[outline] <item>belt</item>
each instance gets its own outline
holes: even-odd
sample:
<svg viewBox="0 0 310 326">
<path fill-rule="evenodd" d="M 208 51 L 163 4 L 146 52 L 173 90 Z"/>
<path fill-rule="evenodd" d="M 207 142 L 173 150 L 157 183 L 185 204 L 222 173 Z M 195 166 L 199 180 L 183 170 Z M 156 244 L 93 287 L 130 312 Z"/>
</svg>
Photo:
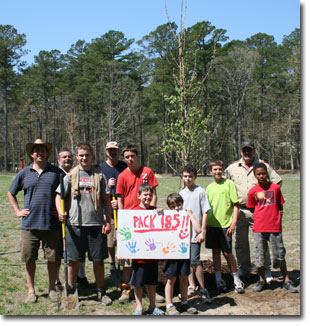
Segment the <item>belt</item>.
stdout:
<svg viewBox="0 0 310 326">
<path fill-rule="evenodd" d="M 239 206 L 241 207 L 239 208 L 248 210 L 250 209 L 246 206 L 242 205 Z"/>
</svg>

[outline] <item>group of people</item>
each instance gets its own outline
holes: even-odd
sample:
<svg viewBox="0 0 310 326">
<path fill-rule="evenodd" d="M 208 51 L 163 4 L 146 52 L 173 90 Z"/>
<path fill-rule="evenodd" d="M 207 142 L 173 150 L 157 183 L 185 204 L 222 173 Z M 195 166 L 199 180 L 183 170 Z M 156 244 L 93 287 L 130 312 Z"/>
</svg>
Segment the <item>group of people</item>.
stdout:
<svg viewBox="0 0 310 326">
<path fill-rule="evenodd" d="M 109 259 L 109 273 L 113 276 L 116 269 L 115 263 L 117 258 L 121 262 L 123 271 L 119 302 L 129 301 L 133 293 L 136 303 L 135 316 L 144 314 L 142 306 L 143 287 L 146 286 L 150 304 L 147 314 L 160 315 L 176 315 L 183 311 L 193 314 L 198 313 L 197 309 L 189 304 L 188 298 L 196 293 L 200 296 L 202 303 L 212 303 L 204 279 L 204 274 L 200 257 L 201 244 L 205 242 L 206 248 L 212 249 L 212 254 L 217 288 L 218 292 L 224 291 L 226 286 L 221 274 L 221 254 L 222 252 L 233 275 L 235 292 L 244 293 L 244 281 L 252 270 L 249 243 L 249 226 L 254 230 L 254 253 L 260 279 L 254 287 L 254 292 L 262 291 L 267 284 L 272 282 L 271 263 L 268 241 L 271 245 L 273 268 L 280 268 L 284 278 L 283 287 L 291 292 L 298 292 L 287 273 L 281 225 L 284 201 L 280 188 L 282 181 L 279 175 L 267 164 L 256 157 L 254 145 L 249 142 L 243 142 L 240 149 L 241 159 L 226 168 L 221 160 L 210 162 L 210 172 L 215 180 L 205 190 L 196 184 L 197 172 L 196 168 L 189 165 L 182 170 L 182 177 L 185 187 L 178 193 L 169 194 L 166 205 L 173 210 L 186 210 L 191 220 L 190 260 L 168 260 L 164 269 L 167 280 L 165 287 L 165 299 L 156 292 L 158 280 L 158 260 L 130 260 L 116 257 L 117 234 L 114 216 L 118 209 L 157 209 L 159 213 L 164 209 L 157 207 L 157 190 L 158 182 L 154 173 L 150 168 L 140 164 L 138 149 L 132 145 L 126 146 L 122 152 L 124 161 L 119 160 L 119 147 L 117 142 L 113 141 L 108 142 L 105 149 L 106 161 L 99 165 L 93 163 L 94 154 L 91 146 L 87 143 L 78 144 L 75 151 L 77 165 L 73 168 L 73 155 L 66 147 L 58 152 L 58 168 L 48 162 L 53 146 L 38 139 L 33 143 L 26 144 L 26 150 L 32 163 L 16 175 L 8 193 L 8 197 L 16 215 L 22 218 L 21 235 L 21 257 L 26 266 L 26 277 L 28 289 L 26 303 L 34 303 L 37 299 L 34 283 L 36 263 L 41 242 L 48 263 L 49 285 L 49 298 L 53 301 L 57 301 L 57 291 L 61 285 L 59 278 L 59 270 L 62 253 L 60 223 L 66 220 L 66 248 L 69 261 L 68 274 L 68 287 L 73 293 L 79 283 L 88 285 L 85 270 L 85 257 L 87 252 L 88 260 L 93 262 L 93 267 L 98 299 L 105 305 L 109 305 L 113 302 L 106 292 L 104 284 L 105 276 L 104 259 Z M 172 303 L 175 283 L 178 277 L 181 303 L 179 311 Z M 64 176 L 64 192 L 67 210 L 62 211 L 61 202 L 60 175 Z M 24 209 L 20 208 L 16 196 L 20 190 L 24 190 Z M 157 307 L 155 303 L 166 300 L 166 312 Z M 235 242 L 236 260 L 232 252 L 232 237 L 235 233 Z"/>
</svg>

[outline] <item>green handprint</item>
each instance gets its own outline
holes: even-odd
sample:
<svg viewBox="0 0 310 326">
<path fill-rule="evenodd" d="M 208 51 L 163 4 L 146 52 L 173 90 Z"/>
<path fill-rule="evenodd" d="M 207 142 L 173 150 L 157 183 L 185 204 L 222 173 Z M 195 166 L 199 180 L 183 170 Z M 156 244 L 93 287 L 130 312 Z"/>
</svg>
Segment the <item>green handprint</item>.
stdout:
<svg viewBox="0 0 310 326">
<path fill-rule="evenodd" d="M 129 227 L 124 227 L 117 232 L 126 238 L 122 239 L 122 241 L 126 241 L 131 239 L 132 235 L 129 230 Z"/>
</svg>

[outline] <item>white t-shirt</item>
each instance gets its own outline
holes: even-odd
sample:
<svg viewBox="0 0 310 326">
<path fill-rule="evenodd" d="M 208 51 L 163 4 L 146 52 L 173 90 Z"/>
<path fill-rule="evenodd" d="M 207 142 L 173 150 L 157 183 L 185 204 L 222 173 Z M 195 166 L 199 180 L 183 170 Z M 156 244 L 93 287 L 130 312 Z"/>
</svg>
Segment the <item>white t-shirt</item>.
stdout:
<svg viewBox="0 0 310 326">
<path fill-rule="evenodd" d="M 192 189 L 190 190 L 187 188 L 185 188 L 179 192 L 183 199 L 184 200 L 183 209 L 191 209 L 197 221 L 201 226 L 202 224 L 202 220 L 203 214 L 207 212 L 210 208 L 210 206 L 205 190 L 201 187 L 197 185 Z M 193 228 L 193 232 L 191 242 L 197 242 L 197 234 Z"/>
</svg>

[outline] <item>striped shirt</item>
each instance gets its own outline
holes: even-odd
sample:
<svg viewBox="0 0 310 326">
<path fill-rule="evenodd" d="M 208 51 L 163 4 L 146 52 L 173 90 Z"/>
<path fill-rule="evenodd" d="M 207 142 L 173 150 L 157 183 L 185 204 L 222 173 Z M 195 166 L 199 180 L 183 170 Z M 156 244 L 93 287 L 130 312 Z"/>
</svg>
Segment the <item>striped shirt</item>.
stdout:
<svg viewBox="0 0 310 326">
<path fill-rule="evenodd" d="M 41 174 L 32 168 L 32 162 L 29 166 L 19 172 L 14 179 L 8 191 L 15 197 L 19 191 L 24 190 L 24 208 L 29 210 L 29 214 L 23 218 L 21 228 L 25 230 L 48 230 L 60 228 L 60 223 L 58 219 L 55 204 L 56 190 L 60 181 L 59 175 L 64 173 L 61 169 L 49 163 L 48 162 Z"/>
</svg>

